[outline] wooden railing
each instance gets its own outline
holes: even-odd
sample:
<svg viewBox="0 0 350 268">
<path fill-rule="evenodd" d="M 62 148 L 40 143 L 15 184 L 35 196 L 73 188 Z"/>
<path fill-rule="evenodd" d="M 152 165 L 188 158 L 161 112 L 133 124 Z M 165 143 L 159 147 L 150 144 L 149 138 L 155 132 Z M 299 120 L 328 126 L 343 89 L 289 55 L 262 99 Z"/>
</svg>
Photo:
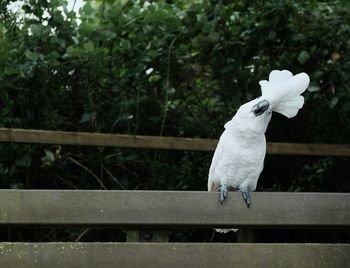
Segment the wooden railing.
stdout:
<svg viewBox="0 0 350 268">
<path fill-rule="evenodd" d="M 0 266 L 6 268 L 18 268 L 37 267 L 54 268 L 58 267 L 71 268 L 83 267 L 87 268 L 136 267 L 151 267 L 158 268 L 169 267 L 173 268 L 196 267 L 218 267 L 222 268 L 243 267 L 287 267 L 314 268 L 347 267 L 350 261 L 350 245 L 334 244 L 265 244 L 257 243 L 253 244 L 211 243 L 204 244 L 200 243 L 79 243 L 73 242 L 61 243 L 53 242 L 51 243 L 1 243 Z"/>
<path fill-rule="evenodd" d="M 205 192 L 157 191 L 131 191 L 27 190 L 0 190 L 0 226 L 7 227 L 22 226 L 104 226 L 134 229 L 138 228 L 159 229 L 191 227 L 258 228 L 264 227 L 277 228 L 350 228 L 350 194 L 316 193 L 252 193 L 253 202 L 248 210 L 242 201 L 240 193 L 230 193 L 228 201 L 221 207 L 218 194 Z M 273 244 L 251 243 L 247 244 L 237 243 L 164 243 L 145 243 L 133 242 L 135 237 L 128 237 L 128 243 L 80 243 L 76 242 L 26 243 L 0 243 L 0 267 L 114 267 L 334 267 L 347 267 L 350 262 L 350 244 Z"/>
<path fill-rule="evenodd" d="M 141 191 L 75 190 L 0 190 L 0 227 L 82 226 L 95 227 L 105 226 L 127 229 L 127 243 L 99 243 L 60 242 L 40 243 L 34 242 L 0 243 L 0 267 L 87 267 L 279 267 L 348 267 L 350 262 L 350 244 L 318 244 L 314 243 L 280 244 L 254 243 L 253 228 L 309 228 L 350 229 L 350 193 L 296 193 L 260 192 L 252 193 L 252 203 L 249 209 L 245 206 L 240 193 L 230 193 L 227 201 L 221 206 L 218 193 L 184 191 Z M 134 148 L 213 151 L 218 140 L 91 133 L 14 129 L 0 129 L 0 142 L 9 142 L 123 147 Z M 239 228 L 237 241 L 250 243 L 168 243 L 167 229 L 184 227 L 199 228 Z M 350 145 L 269 143 L 267 152 L 271 154 L 301 155 L 308 156 L 350 156 Z M 143 242 L 140 230 L 151 230 L 154 235 L 148 244 Z"/>
<path fill-rule="evenodd" d="M 218 141 L 213 139 L 185 138 L 171 137 L 148 136 L 113 134 L 78 132 L 51 131 L 41 130 L 22 129 L 0 128 L 0 142 L 36 143 L 43 144 L 81 145 L 86 146 L 105 146 L 135 148 L 156 149 L 183 150 L 206 151 L 214 151 Z M 267 154 L 273 154 L 296 155 L 315 156 L 350 156 L 350 144 L 312 144 L 290 143 L 267 143 Z"/>
<path fill-rule="evenodd" d="M 229 193 L 229 201 L 221 207 L 218 193 L 211 192 L 189 191 L 162 191 L 74 190 L 0 190 L 0 225 L 101 225 L 124 226 L 141 226 L 151 228 L 156 228 L 160 226 L 175 227 L 183 226 L 202 227 L 265 227 L 269 226 L 282 227 L 342 227 L 350 225 L 350 195 L 345 193 L 300 193 L 258 192 L 252 193 L 253 203 L 248 210 L 242 199 L 241 194 L 236 192 Z"/>
</svg>

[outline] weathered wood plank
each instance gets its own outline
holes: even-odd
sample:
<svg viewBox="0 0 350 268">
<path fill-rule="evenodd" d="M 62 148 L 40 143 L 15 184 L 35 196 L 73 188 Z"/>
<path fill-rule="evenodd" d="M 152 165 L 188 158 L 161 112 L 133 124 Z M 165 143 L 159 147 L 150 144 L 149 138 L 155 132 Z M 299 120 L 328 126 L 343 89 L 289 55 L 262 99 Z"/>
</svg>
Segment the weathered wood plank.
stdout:
<svg viewBox="0 0 350 268">
<path fill-rule="evenodd" d="M 288 155 L 323 156 L 350 156 L 350 144 L 311 144 L 289 143 L 267 143 L 267 154 Z"/>
<path fill-rule="evenodd" d="M 166 149 L 177 150 L 187 150 L 210 151 L 214 150 L 218 140 L 212 140 L 193 138 L 160 137 L 156 136 L 142 136 L 134 135 L 112 134 L 94 133 L 74 132 L 52 131 L 36 130 L 14 129 L 0 129 L 0 141 L 3 142 L 38 143 L 43 144 L 59 144 L 101 146 L 123 147 L 132 148 Z"/>
<path fill-rule="evenodd" d="M 309 268 L 338 267 L 349 267 L 350 259 L 350 244 L 227 244 L 212 244 L 152 243 L 0 243 L 0 267 L 13 268 L 31 267 L 46 268 L 62 267 L 69 268 L 83 267 L 87 268 L 98 267 L 102 268 L 119 267 L 236 267 L 305 267 Z"/>
<path fill-rule="evenodd" d="M 213 139 L 185 138 L 170 137 L 148 136 L 113 134 L 74 132 L 54 131 L 18 129 L 0 128 L 0 142 L 36 143 L 43 144 L 81 145 L 88 146 L 105 146 L 133 148 L 156 149 L 183 150 L 206 151 L 213 151 L 216 147 L 218 141 Z M 267 154 L 273 154 L 296 155 L 323 156 L 350 156 L 350 144 L 311 144 L 289 143 L 268 143 L 267 148 Z"/>
<path fill-rule="evenodd" d="M 182 191 L 106 191 L 92 190 L 88 191 L 72 190 L 0 190 L 0 225 L 28 225 L 32 224 L 45 225 L 101 225 L 128 226 L 131 230 L 136 226 L 160 227 L 177 226 L 218 227 L 232 227 L 236 226 L 245 227 L 279 226 L 284 227 L 296 226 L 305 227 L 311 226 L 326 227 L 339 227 L 350 226 L 350 194 L 342 193 L 296 193 L 260 192 L 252 193 L 252 202 L 251 207 L 247 208 L 239 192 L 230 192 L 225 203 L 221 207 L 218 193 Z"/>
</svg>

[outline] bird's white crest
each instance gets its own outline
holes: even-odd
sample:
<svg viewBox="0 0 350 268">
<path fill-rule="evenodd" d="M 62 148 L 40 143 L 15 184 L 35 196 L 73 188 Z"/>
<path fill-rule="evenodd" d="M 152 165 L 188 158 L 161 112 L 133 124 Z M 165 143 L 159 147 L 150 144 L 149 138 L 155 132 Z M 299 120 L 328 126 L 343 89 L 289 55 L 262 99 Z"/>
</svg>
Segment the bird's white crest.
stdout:
<svg viewBox="0 0 350 268">
<path fill-rule="evenodd" d="M 262 97 L 268 100 L 271 106 L 271 110 L 279 113 L 289 118 L 293 117 L 297 114 L 299 109 L 303 106 L 304 102 L 304 97 L 300 95 L 305 91 L 309 84 L 310 80 L 309 76 L 305 73 L 300 73 L 293 76 L 293 75 L 290 71 L 286 70 L 281 71 L 277 70 L 273 70 L 269 76 L 269 80 L 263 80 L 259 82 L 261 87 Z"/>
</svg>

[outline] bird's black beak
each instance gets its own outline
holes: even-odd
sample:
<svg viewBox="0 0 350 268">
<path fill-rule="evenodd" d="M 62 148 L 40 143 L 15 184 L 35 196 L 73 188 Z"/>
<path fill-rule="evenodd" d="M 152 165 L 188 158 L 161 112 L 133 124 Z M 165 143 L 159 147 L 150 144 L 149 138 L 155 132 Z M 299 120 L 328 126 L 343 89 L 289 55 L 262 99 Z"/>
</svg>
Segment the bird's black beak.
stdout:
<svg viewBox="0 0 350 268">
<path fill-rule="evenodd" d="M 264 113 L 269 107 L 269 102 L 267 100 L 263 100 L 259 102 L 253 106 L 252 111 L 253 113 L 254 111 L 255 116 L 258 116 Z"/>
</svg>

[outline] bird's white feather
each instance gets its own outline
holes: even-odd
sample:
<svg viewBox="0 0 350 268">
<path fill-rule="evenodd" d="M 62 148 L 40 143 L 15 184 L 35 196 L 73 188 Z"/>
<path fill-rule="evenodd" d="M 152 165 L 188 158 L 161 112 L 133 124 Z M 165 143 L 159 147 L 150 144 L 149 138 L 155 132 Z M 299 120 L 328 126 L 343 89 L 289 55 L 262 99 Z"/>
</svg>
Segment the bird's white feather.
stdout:
<svg viewBox="0 0 350 268">
<path fill-rule="evenodd" d="M 278 83 L 286 80 L 292 77 L 293 75 L 290 71 L 286 70 L 278 71 L 280 70 L 272 70 L 269 76 L 269 82 L 274 83 Z"/>
<path fill-rule="evenodd" d="M 289 118 L 291 118 L 297 115 L 298 112 L 302 107 L 304 103 L 304 97 L 300 95 L 299 95 L 292 98 L 284 100 L 276 104 L 274 108 L 273 107 L 273 111 L 280 113 Z"/>
<path fill-rule="evenodd" d="M 286 70 L 281 71 L 275 70 L 270 73 L 269 77 L 269 81 L 265 80 L 260 81 L 259 83 L 261 87 L 262 97 L 268 100 L 271 106 L 272 111 L 274 111 L 284 115 L 289 118 L 293 117 L 297 114 L 299 109 L 303 106 L 304 102 L 304 98 L 300 95 L 305 91 L 308 86 L 310 81 L 309 76 L 305 73 L 300 73 L 293 76 L 292 73 Z"/>
</svg>

